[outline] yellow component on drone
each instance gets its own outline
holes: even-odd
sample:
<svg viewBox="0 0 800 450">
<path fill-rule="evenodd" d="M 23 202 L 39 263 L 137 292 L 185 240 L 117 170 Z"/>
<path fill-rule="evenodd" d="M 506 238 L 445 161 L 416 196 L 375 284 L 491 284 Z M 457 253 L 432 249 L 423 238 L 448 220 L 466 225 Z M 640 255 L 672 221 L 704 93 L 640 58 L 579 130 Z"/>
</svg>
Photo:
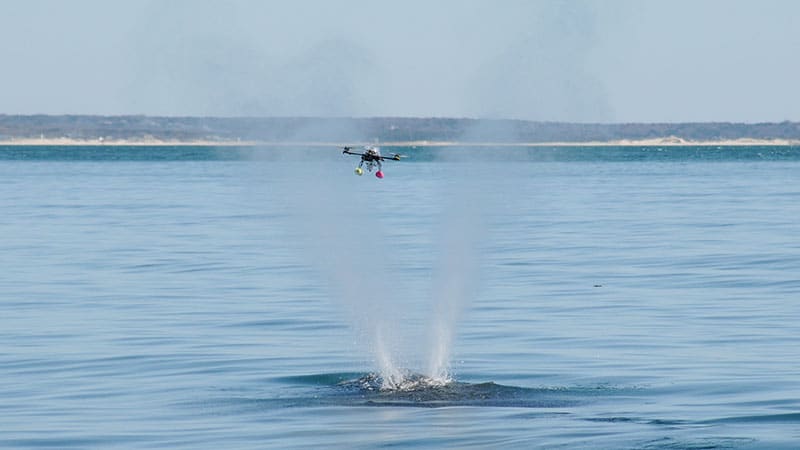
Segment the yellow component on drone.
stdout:
<svg viewBox="0 0 800 450">
<path fill-rule="evenodd" d="M 363 175 L 363 169 L 359 167 L 358 166 L 355 170 L 355 174 L 360 176 Z"/>
</svg>

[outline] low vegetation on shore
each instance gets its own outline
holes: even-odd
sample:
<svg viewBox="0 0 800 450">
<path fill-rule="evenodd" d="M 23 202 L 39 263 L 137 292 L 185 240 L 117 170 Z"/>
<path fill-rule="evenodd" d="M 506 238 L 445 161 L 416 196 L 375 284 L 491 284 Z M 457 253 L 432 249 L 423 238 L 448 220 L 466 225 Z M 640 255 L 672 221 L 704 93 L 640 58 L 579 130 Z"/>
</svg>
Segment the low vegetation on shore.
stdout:
<svg viewBox="0 0 800 450">
<path fill-rule="evenodd" d="M 622 144 L 639 142 L 674 145 L 709 142 L 722 142 L 794 144 L 800 142 L 800 122 L 752 123 L 711 122 L 705 123 L 579 123 L 453 118 L 403 118 L 391 117 L 357 118 L 257 117 L 171 117 L 137 116 L 39 115 L 0 115 L 0 142 L 11 143 L 59 142 L 126 143 L 215 143 L 219 144 L 254 143 L 386 142 L 419 144 L 480 143 L 505 144 L 565 143 L 585 144 L 608 143 Z"/>
</svg>

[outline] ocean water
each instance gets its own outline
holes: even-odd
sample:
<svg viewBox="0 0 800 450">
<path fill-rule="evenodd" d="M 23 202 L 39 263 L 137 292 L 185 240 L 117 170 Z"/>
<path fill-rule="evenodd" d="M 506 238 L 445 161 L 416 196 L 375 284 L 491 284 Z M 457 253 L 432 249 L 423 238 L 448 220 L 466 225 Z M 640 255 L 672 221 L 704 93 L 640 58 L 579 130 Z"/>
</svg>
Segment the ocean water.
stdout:
<svg viewBox="0 0 800 450">
<path fill-rule="evenodd" d="M 160 147 L 0 147 L 0 448 L 175 448 L 208 449 L 431 447 L 468 448 L 767 449 L 800 447 L 800 147 L 627 147 L 435 149 L 394 148 L 408 158 L 384 163 L 385 179 L 352 175 L 356 162 L 331 149 Z"/>
</svg>

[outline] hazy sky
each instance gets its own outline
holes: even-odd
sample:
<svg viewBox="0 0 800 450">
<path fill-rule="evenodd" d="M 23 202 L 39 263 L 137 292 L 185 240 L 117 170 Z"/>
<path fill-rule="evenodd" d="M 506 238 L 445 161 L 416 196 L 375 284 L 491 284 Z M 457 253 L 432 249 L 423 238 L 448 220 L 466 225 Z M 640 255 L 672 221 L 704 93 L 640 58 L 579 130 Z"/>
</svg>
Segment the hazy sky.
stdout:
<svg viewBox="0 0 800 450">
<path fill-rule="evenodd" d="M 800 121 L 800 2 L 789 0 L 538 1 L 524 0 L 283 1 L 3 0 L 0 7 L 0 113 L 311 116 L 446 116 L 596 122 L 667 121 Z"/>
</svg>

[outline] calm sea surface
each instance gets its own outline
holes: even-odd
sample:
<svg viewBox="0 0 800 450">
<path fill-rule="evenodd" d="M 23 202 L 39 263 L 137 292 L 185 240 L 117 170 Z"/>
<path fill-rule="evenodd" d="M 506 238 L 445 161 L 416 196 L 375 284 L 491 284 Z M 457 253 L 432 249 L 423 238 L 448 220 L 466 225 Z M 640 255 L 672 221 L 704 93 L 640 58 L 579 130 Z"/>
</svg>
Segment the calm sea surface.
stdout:
<svg viewBox="0 0 800 450">
<path fill-rule="evenodd" d="M 330 150 L 175 147 L 0 147 L 0 448 L 171 448 L 208 449 L 425 447 L 490 448 L 736 449 L 800 447 L 800 147 L 538 148 L 449 150 L 397 149 L 409 158 L 384 163 L 385 179 L 352 174 L 357 161 Z"/>
</svg>

